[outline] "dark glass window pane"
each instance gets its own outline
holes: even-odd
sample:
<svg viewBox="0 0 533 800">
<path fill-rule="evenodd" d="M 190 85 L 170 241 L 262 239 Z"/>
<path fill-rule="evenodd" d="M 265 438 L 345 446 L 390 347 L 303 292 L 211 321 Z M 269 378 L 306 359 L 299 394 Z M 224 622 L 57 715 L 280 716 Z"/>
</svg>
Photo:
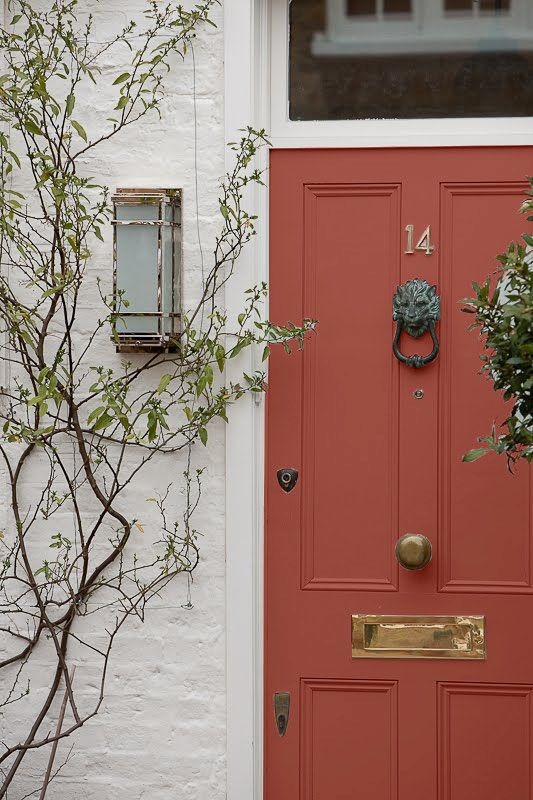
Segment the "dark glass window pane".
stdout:
<svg viewBox="0 0 533 800">
<path fill-rule="evenodd" d="M 509 13 L 511 4 L 510 0 L 480 0 L 480 7 L 483 12 L 496 13 Z"/>
<path fill-rule="evenodd" d="M 445 8 L 446 12 L 471 12 L 473 6 L 474 0 L 445 0 Z"/>
<path fill-rule="evenodd" d="M 424 0 L 424 6 L 411 3 L 411 13 L 398 18 L 376 15 L 369 27 L 357 10 L 377 11 L 377 3 L 366 0 L 350 0 L 344 8 L 350 12 L 337 30 L 327 28 L 336 15 L 327 14 L 327 4 L 334 0 L 292 0 L 290 7 L 289 117 L 293 120 L 326 120 L 392 118 L 501 117 L 533 116 L 533 12 L 528 16 L 530 0 L 479 0 L 478 14 L 463 15 L 473 8 L 473 0 Z M 435 15 L 422 14 L 427 4 L 432 3 Z M 404 0 L 396 0 L 395 7 L 403 6 Z M 382 9 L 389 8 L 388 0 L 383 0 Z"/>
<path fill-rule="evenodd" d="M 349 16 L 376 15 L 376 0 L 347 0 L 347 12 Z"/>
<path fill-rule="evenodd" d="M 407 14 L 411 13 L 411 0 L 384 0 L 384 14 Z"/>
</svg>

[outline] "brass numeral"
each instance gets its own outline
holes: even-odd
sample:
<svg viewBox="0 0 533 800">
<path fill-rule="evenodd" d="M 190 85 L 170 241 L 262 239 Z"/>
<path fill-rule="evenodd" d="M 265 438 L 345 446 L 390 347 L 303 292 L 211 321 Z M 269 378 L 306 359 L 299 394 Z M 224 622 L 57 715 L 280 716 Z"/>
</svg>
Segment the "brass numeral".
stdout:
<svg viewBox="0 0 533 800">
<path fill-rule="evenodd" d="M 417 251 L 422 251 L 427 255 L 432 255 L 436 248 L 434 244 L 431 243 L 431 232 L 430 225 L 427 226 L 420 237 L 415 247 L 414 244 L 414 225 L 410 224 L 406 226 L 405 230 L 407 234 L 407 246 L 404 254 L 413 254 Z"/>
<path fill-rule="evenodd" d="M 414 225 L 410 224 L 406 226 L 405 230 L 407 233 L 407 249 L 405 250 L 405 254 L 412 254 L 415 252 L 413 247 L 414 241 Z"/>
</svg>

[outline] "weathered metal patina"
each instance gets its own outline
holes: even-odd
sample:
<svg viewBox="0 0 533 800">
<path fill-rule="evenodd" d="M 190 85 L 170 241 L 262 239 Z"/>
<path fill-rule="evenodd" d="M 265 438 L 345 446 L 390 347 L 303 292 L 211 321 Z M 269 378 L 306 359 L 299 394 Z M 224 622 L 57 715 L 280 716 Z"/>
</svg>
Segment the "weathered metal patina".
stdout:
<svg viewBox="0 0 533 800">
<path fill-rule="evenodd" d="M 436 285 L 430 285 L 426 280 L 415 278 L 398 287 L 393 299 L 393 320 L 397 321 L 397 326 L 393 344 L 393 352 L 400 362 L 415 368 L 420 368 L 430 363 L 437 357 L 439 350 L 439 344 L 435 329 L 435 324 L 440 318 L 440 299 L 436 292 Z M 411 336 L 418 338 L 428 331 L 432 337 L 433 349 L 429 355 L 425 356 L 418 355 L 406 356 L 399 351 L 399 340 L 403 330 Z"/>
</svg>

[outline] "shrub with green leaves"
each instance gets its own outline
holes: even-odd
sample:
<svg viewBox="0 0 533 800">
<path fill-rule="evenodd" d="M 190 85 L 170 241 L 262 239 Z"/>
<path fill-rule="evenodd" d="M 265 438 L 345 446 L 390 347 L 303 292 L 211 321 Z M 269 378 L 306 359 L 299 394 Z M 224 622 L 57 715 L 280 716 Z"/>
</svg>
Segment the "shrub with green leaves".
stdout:
<svg viewBox="0 0 533 800">
<path fill-rule="evenodd" d="M 531 463 L 533 456 L 533 249 L 533 236 L 525 233 L 521 243 L 512 242 L 506 252 L 498 257 L 502 265 L 495 282 L 488 278 L 482 285 L 473 284 L 476 296 L 467 300 L 466 312 L 475 314 L 475 321 L 471 328 L 478 328 L 484 340 L 483 364 L 482 371 L 493 383 L 494 390 L 502 393 L 505 401 L 513 401 L 512 409 L 499 430 L 494 425 L 490 434 L 478 440 L 483 447 L 473 449 L 463 457 L 465 461 L 473 461 L 489 452 L 506 455 L 510 463 L 522 458 Z M 529 178 L 530 185 L 529 198 L 522 204 L 521 212 L 528 214 L 528 221 L 533 222 L 533 179 Z"/>
</svg>

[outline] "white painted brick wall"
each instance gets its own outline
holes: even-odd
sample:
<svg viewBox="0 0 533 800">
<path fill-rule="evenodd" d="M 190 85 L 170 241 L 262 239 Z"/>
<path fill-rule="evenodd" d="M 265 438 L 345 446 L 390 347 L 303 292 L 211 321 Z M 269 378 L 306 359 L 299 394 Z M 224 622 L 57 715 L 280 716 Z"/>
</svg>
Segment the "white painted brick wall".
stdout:
<svg viewBox="0 0 533 800">
<path fill-rule="evenodd" d="M 75 736 L 73 758 L 47 792 L 47 800 L 216 800 L 225 797 L 225 690 L 224 571 L 224 432 L 221 427 L 211 432 L 210 447 L 200 455 L 205 466 L 204 499 L 194 524 L 204 535 L 201 542 L 202 560 L 193 580 L 191 609 L 182 608 L 187 599 L 187 581 L 178 579 L 159 601 L 153 604 L 144 625 L 132 623 L 121 633 L 112 658 L 106 700 L 100 716 Z M 201 275 L 195 213 L 193 62 L 190 54 L 170 73 L 161 117 L 128 132 L 87 163 L 87 171 L 113 189 L 118 186 L 176 186 L 184 189 L 184 280 L 185 306 L 198 295 Z M 213 236 L 218 227 L 218 182 L 224 171 L 222 9 L 213 12 L 218 28 L 204 28 L 193 46 L 196 58 L 198 198 L 203 248 L 208 264 Z M 98 29 L 108 32 L 130 18 L 141 18 L 142 0 L 82 0 L 82 11 L 95 14 Z M 92 264 L 92 288 L 85 300 L 78 334 L 80 341 L 93 322 L 96 277 L 111 285 L 111 230 L 107 231 L 105 244 L 98 244 Z M 77 99 L 76 116 L 93 135 L 103 124 L 103 95 L 100 87 Z M 36 755 L 24 763 L 23 778 L 15 783 L 8 800 L 18 800 L 41 783 L 43 759 Z M 117 359 L 107 331 L 101 335 L 92 362 L 112 365 Z M 30 702 L 35 708 L 46 677 L 44 665 L 34 673 Z M 104 78 L 108 83 L 122 71 L 120 64 L 109 61 Z M 40 485 L 37 462 L 28 478 L 28 494 Z M 165 486 L 168 481 L 167 469 L 153 472 L 150 480 Z M 23 726 L 29 708 L 20 705 L 17 723 Z M 177 458 L 173 468 L 179 477 L 184 465 Z M 75 677 L 80 689 L 87 680 L 87 673 Z M 69 749 L 64 742 L 60 747 L 58 761 Z M 138 493 L 130 492 L 127 501 L 138 502 Z M 144 486 L 146 497 L 154 492 Z M 7 499 L 3 488 L 4 515 Z"/>
</svg>

